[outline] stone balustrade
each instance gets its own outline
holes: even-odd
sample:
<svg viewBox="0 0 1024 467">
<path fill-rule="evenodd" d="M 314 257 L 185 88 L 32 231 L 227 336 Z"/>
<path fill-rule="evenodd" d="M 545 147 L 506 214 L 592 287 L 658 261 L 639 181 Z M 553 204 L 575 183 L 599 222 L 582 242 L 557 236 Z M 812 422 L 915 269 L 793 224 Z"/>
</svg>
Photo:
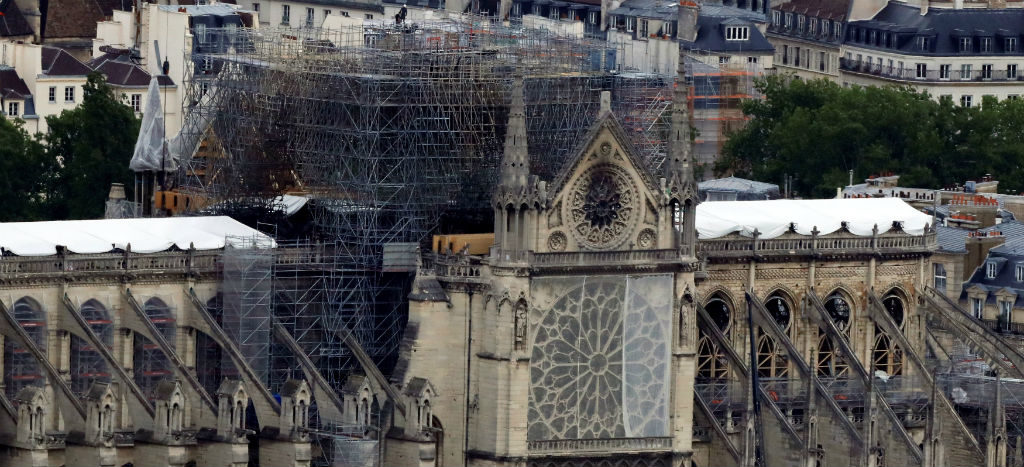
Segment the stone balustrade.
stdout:
<svg viewBox="0 0 1024 467">
<path fill-rule="evenodd" d="M 581 452 L 601 452 L 610 451 L 614 452 L 631 451 L 662 451 L 671 449 L 672 443 L 672 437 L 647 437 L 645 438 L 618 438 L 596 439 L 576 439 L 531 441 L 527 441 L 527 449 L 532 453 L 539 452 L 577 454 Z"/>
</svg>

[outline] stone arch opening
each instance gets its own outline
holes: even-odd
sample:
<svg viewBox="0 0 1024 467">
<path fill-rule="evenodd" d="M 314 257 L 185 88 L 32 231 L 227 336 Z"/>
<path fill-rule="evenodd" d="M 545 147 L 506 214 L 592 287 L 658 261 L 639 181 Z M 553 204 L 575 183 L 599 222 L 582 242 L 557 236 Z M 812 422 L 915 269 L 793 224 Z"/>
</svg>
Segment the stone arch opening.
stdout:
<svg viewBox="0 0 1024 467">
<path fill-rule="evenodd" d="M 100 350 L 96 348 L 88 341 L 72 333 L 70 345 L 70 373 L 72 390 L 77 394 L 84 395 L 89 389 L 93 382 L 111 382 L 111 375 L 109 367 Z M 114 328 L 113 323 L 105 306 L 95 299 L 90 299 L 80 306 L 80 314 L 94 334 L 99 338 L 101 345 L 105 346 L 108 350 L 112 350 Z"/>
<path fill-rule="evenodd" d="M 773 338 L 762 330 L 759 330 L 759 335 L 757 345 L 757 354 L 758 360 L 757 364 L 758 372 L 758 376 L 762 378 L 785 379 L 788 375 L 788 357 L 785 353 L 780 351 L 780 347 Z"/>
<path fill-rule="evenodd" d="M 154 297 L 147 300 L 143 307 L 145 313 L 167 342 L 172 349 L 176 347 L 176 320 L 173 309 L 167 305 L 164 301 L 156 297 Z"/>
<path fill-rule="evenodd" d="M 882 304 L 886 311 L 899 329 L 903 330 L 907 315 L 906 311 L 909 301 L 903 291 L 898 288 L 892 288 L 882 297 Z"/>
<path fill-rule="evenodd" d="M 786 293 L 778 289 L 768 295 L 768 297 L 765 301 L 765 307 L 773 319 L 784 332 L 788 332 L 792 324 L 794 307 L 792 298 Z"/>
<path fill-rule="evenodd" d="M 715 292 L 707 301 L 704 306 L 705 311 L 707 312 L 713 322 L 723 334 L 727 335 L 731 329 L 733 317 L 733 306 L 731 301 L 723 293 Z"/>
<path fill-rule="evenodd" d="M 851 295 L 841 288 L 837 288 L 825 297 L 824 302 L 825 309 L 836 325 L 839 331 L 844 337 L 848 339 L 853 318 L 854 310 L 853 301 Z"/>
<path fill-rule="evenodd" d="M 725 356 L 713 341 L 712 338 L 704 333 L 703 329 L 698 329 L 698 354 L 697 379 L 702 381 L 727 379 L 729 370 L 728 361 Z"/>
<path fill-rule="evenodd" d="M 3 360 L 5 392 L 9 400 L 13 399 L 21 389 L 31 386 L 42 386 L 45 382 L 45 377 L 41 366 L 29 349 L 17 344 L 11 339 L 5 339 Z M 15 320 L 24 331 L 28 338 L 39 350 L 45 356 L 47 352 L 47 321 L 44 309 L 38 302 L 30 297 L 22 297 L 14 303 L 10 311 Z"/>
<path fill-rule="evenodd" d="M 873 357 L 872 362 L 876 371 L 883 371 L 891 376 L 902 375 L 903 371 L 903 351 L 898 344 L 894 342 L 889 336 L 879 330 L 876 333 L 873 351 Z"/>
</svg>

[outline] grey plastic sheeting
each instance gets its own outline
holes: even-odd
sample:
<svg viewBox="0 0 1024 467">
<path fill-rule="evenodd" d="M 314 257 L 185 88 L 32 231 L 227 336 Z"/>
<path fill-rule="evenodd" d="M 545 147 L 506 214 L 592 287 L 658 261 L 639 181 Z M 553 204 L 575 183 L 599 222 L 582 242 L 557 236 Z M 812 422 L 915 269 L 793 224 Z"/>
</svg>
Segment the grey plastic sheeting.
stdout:
<svg viewBox="0 0 1024 467">
<path fill-rule="evenodd" d="M 532 301 L 530 321 L 530 333 L 532 345 L 528 440 L 591 439 L 659 437 L 669 436 L 670 351 L 672 332 L 673 275 L 638 275 L 541 278 L 531 281 Z"/>
</svg>

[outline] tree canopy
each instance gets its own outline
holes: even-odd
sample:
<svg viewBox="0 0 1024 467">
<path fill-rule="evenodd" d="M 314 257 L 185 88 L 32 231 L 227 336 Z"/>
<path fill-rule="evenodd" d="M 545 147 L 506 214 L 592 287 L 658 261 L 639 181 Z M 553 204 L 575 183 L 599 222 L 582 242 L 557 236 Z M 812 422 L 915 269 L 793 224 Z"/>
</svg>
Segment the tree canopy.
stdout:
<svg viewBox="0 0 1024 467">
<path fill-rule="evenodd" d="M 129 191 L 133 184 L 133 174 L 128 168 L 141 123 L 131 108 L 123 103 L 101 74 L 94 72 L 88 76 L 82 104 L 73 109 L 64 111 L 58 116 L 47 117 L 49 132 L 45 137 L 47 153 L 52 158 L 59 161 L 60 165 L 51 178 L 51 183 L 46 193 L 48 217 L 52 219 L 75 219 L 98 218 L 103 216 L 105 203 L 112 182 L 123 183 Z"/>
<path fill-rule="evenodd" d="M 3 200 L 3 209 L 0 209 L 0 221 L 26 221 L 46 219 L 44 204 L 46 200 L 44 193 L 48 183 L 48 176 L 53 172 L 54 160 L 47 156 L 44 146 L 27 132 L 20 121 L 11 121 L 0 117 L 0 196 Z"/>
<path fill-rule="evenodd" d="M 785 76 L 767 76 L 756 84 L 764 99 L 745 101 L 743 111 L 751 119 L 746 126 L 730 135 L 715 169 L 717 175 L 732 174 L 764 181 L 782 181 L 786 175 L 793 176 L 793 188 L 804 197 L 834 197 L 836 188 L 848 184 L 848 171 L 853 170 L 855 183 L 871 175 L 889 172 L 901 175 L 900 185 L 939 188 L 994 173 L 999 178 L 1001 191 L 1018 192 L 1024 189 L 1024 101 L 986 98 L 980 107 L 964 108 L 945 98 L 937 102 L 927 94 L 905 87 L 844 87 L 826 80 L 807 81 Z"/>
</svg>

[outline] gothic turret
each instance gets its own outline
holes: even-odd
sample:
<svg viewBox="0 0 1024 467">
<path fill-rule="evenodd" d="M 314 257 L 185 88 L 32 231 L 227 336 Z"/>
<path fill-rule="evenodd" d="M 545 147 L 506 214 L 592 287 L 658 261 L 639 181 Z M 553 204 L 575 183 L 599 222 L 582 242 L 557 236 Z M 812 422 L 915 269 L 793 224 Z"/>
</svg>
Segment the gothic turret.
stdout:
<svg viewBox="0 0 1024 467">
<path fill-rule="evenodd" d="M 523 77 L 516 77 L 513 85 L 503 153 L 500 167 L 499 182 L 493 196 L 495 219 L 495 246 L 501 251 L 500 258 L 504 260 L 515 260 L 522 257 L 518 254 L 533 250 L 536 239 L 536 222 L 538 210 L 544 209 L 546 184 L 530 175 L 525 113 L 524 88 Z"/>
<path fill-rule="evenodd" d="M 682 57 L 680 57 L 676 84 L 672 101 L 671 124 L 667 156 L 663 166 L 663 175 L 665 179 L 668 201 L 673 207 L 679 242 L 678 247 L 685 253 L 693 256 L 696 239 L 695 222 L 695 209 L 698 201 L 696 183 L 694 179 L 693 156 L 688 107 L 688 86 L 686 82 L 685 67 Z"/>
</svg>

